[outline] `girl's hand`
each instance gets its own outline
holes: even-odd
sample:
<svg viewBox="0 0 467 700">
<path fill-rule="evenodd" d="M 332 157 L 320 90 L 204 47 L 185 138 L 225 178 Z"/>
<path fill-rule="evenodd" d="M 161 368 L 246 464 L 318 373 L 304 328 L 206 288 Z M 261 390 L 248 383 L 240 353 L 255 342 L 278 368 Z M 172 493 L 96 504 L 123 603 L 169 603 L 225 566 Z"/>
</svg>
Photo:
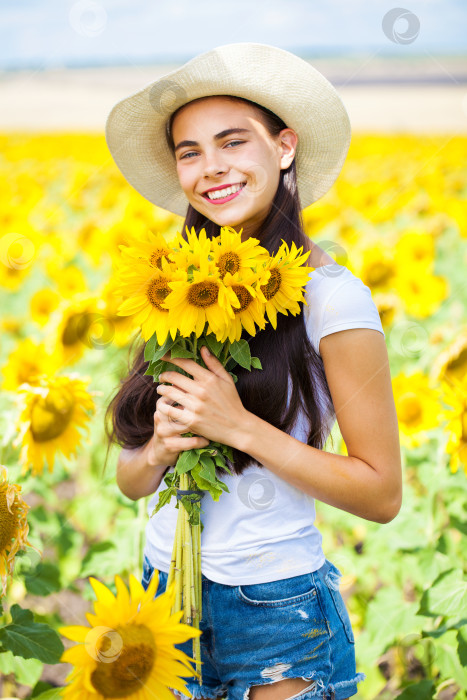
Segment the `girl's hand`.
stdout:
<svg viewBox="0 0 467 700">
<path fill-rule="evenodd" d="M 201 352 L 202 358 L 208 369 L 203 368 L 191 359 L 179 358 L 171 359 L 168 353 L 161 359 L 174 364 L 193 376 L 193 380 L 175 371 L 165 371 L 160 376 L 160 381 L 170 382 L 173 386 L 161 385 L 157 386 L 157 392 L 170 401 L 161 404 L 161 410 L 166 417 L 183 422 L 185 429 L 211 440 L 234 447 L 242 426 L 248 419 L 248 414 L 241 401 L 232 378 L 218 359 L 203 345 Z M 176 402 L 180 407 L 172 406 L 169 402 Z"/>
<path fill-rule="evenodd" d="M 175 421 L 169 417 L 164 409 L 173 405 L 173 401 L 161 395 L 157 401 L 154 416 L 154 433 L 151 444 L 149 455 L 150 462 L 155 466 L 163 465 L 174 466 L 181 451 L 205 447 L 209 444 L 209 440 L 199 436 L 189 437 L 180 437 L 184 433 L 193 431 L 182 421 Z"/>
</svg>

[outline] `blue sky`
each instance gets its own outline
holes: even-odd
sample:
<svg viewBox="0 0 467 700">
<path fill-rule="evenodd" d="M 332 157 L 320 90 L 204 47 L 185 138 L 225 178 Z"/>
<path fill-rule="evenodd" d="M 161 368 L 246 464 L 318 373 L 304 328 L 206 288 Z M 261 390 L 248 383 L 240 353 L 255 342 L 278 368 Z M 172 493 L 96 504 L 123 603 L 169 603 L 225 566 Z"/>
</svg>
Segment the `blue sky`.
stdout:
<svg viewBox="0 0 467 700">
<path fill-rule="evenodd" d="M 341 49 L 356 53 L 376 50 L 405 58 L 417 54 L 467 53 L 467 3 L 463 0 L 414 0 L 402 5 L 402 9 L 414 14 L 419 22 L 419 34 L 408 43 L 391 41 L 383 32 L 382 21 L 387 12 L 400 5 L 384 0 L 207 0 L 3 0 L 0 9 L 0 68 L 34 66 L 39 68 L 106 63 L 129 65 L 159 60 L 171 61 L 186 60 L 201 52 L 226 43 L 241 41 L 254 41 L 275 45 L 307 56 Z M 407 20 L 398 19 L 393 25 L 396 31 L 405 32 Z"/>
</svg>

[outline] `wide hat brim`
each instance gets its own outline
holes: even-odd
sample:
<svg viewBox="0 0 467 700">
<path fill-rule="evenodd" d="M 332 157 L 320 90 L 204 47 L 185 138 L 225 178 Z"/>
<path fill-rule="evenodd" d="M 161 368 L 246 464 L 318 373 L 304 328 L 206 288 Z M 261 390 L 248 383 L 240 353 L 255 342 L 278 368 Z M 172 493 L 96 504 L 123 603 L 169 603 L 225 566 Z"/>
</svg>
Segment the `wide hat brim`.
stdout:
<svg viewBox="0 0 467 700">
<path fill-rule="evenodd" d="M 166 125 L 171 114 L 181 106 L 199 97 L 225 94 L 246 98 L 266 107 L 280 117 L 286 125 L 296 131 L 298 140 L 295 157 L 298 188 L 302 209 L 318 200 L 329 190 L 340 173 L 349 148 L 351 136 L 350 120 L 340 97 L 331 83 L 317 70 L 306 61 L 283 49 L 263 44 L 242 42 L 224 45 L 199 55 L 119 102 L 113 107 L 106 121 L 105 134 L 108 147 L 115 162 L 126 179 L 138 192 L 155 205 L 181 216 L 186 217 L 188 201 L 179 183 L 174 156 L 166 142 Z"/>
</svg>

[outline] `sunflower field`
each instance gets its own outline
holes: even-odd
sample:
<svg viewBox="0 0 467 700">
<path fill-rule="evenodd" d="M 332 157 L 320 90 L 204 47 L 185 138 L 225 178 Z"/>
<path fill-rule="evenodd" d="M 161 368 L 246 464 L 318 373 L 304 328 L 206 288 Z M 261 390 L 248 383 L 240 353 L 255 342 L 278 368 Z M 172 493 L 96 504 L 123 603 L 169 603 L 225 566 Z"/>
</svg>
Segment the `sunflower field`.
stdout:
<svg viewBox="0 0 467 700">
<path fill-rule="evenodd" d="M 128 369 L 130 345 L 139 331 L 131 317 L 116 314 L 121 300 L 115 292 L 115 272 L 120 256 L 119 245 L 150 231 L 169 237 L 181 230 L 183 220 L 148 203 L 129 186 L 117 170 L 101 134 L 6 134 L 0 135 L 0 339 L 0 698 L 113 698 L 117 676 L 130 664 L 144 663 L 148 681 L 138 692 L 130 681 L 118 682 L 119 698 L 165 698 L 161 678 L 182 676 L 183 660 L 172 653 L 173 644 L 190 637 L 190 629 L 169 618 L 170 601 L 152 601 L 156 577 L 146 593 L 140 586 L 147 500 L 131 501 L 118 490 L 115 477 L 118 448 L 107 449 L 104 412 Z M 303 211 L 305 229 L 314 242 L 364 281 L 371 290 L 385 330 L 399 426 L 404 478 L 403 506 L 397 517 L 387 525 L 376 524 L 318 502 L 317 516 L 326 555 L 344 573 L 341 586 L 356 635 L 357 670 L 367 674 L 356 699 L 467 700 L 467 277 L 467 136 L 354 134 L 345 166 L 330 193 Z M 83 642 L 101 629 L 119 630 L 120 648 L 113 663 L 93 659 Z M 147 622 L 146 654 L 132 660 L 132 625 L 136 613 Z M 80 696 L 64 690 L 75 672 L 93 669 L 89 689 Z M 347 454 L 336 422 L 332 434 L 333 450 Z"/>
</svg>

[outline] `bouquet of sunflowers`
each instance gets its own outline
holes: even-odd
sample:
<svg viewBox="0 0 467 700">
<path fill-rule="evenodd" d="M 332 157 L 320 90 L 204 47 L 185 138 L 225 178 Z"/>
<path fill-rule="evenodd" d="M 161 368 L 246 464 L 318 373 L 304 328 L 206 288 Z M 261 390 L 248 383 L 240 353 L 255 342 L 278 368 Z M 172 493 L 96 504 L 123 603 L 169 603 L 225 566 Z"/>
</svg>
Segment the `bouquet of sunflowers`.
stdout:
<svg viewBox="0 0 467 700">
<path fill-rule="evenodd" d="M 275 255 L 271 256 L 254 237 L 242 242 L 240 233 L 225 225 L 217 237 L 209 239 L 204 228 L 199 234 L 186 228 L 186 240 L 179 232 L 170 243 L 160 234 L 148 233 L 147 239 L 132 246 L 119 245 L 123 259 L 117 272 L 118 278 L 117 293 L 124 298 L 117 311 L 118 315 L 133 315 L 145 341 L 145 360 L 149 363 L 146 372 L 158 383 L 160 374 L 168 368 L 186 374 L 182 369 L 161 358 L 170 353 L 170 358 L 190 358 L 205 367 L 198 349 L 205 345 L 218 358 L 236 382 L 237 378 L 232 370 L 238 365 L 250 371 L 262 369 L 259 359 L 251 356 L 248 341 L 241 338 L 243 327 L 252 337 L 269 322 L 277 329 L 277 313 L 300 313 L 300 302 L 306 303 L 303 294 L 311 268 L 302 265 L 309 256 L 293 243 L 290 249 L 284 241 Z M 160 493 L 153 515 L 175 495 L 179 511 L 167 587 L 175 580 L 175 601 L 172 614 L 183 609 L 183 622 L 199 628 L 201 616 L 201 499 L 207 491 L 216 502 L 228 488 L 216 475 L 216 467 L 231 473 L 225 462 L 232 459 L 232 447 L 211 441 L 208 446 L 181 452 L 173 472 L 163 477 L 167 488 Z M 200 641 L 195 637 L 193 654 L 200 674 Z"/>
</svg>

